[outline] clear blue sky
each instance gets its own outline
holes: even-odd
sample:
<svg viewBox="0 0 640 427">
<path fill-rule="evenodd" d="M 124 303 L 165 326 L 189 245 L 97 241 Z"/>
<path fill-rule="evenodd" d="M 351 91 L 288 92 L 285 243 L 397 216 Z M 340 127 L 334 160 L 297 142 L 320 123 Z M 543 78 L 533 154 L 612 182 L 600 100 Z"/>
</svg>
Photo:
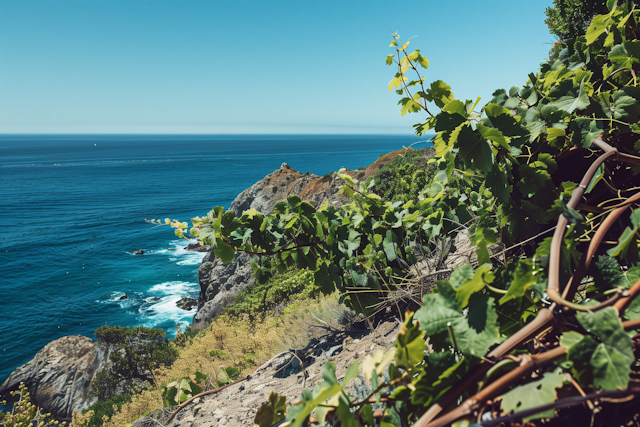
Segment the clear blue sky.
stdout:
<svg viewBox="0 0 640 427">
<path fill-rule="evenodd" d="M 0 5 L 0 133 L 412 133 L 412 125 L 425 117 L 414 113 L 401 118 L 395 92 L 388 92 L 388 84 L 396 70 L 384 64 L 393 29 L 405 40 L 413 36 L 411 47 L 419 49 L 430 62 L 426 81 L 441 79 L 450 85 L 458 99 L 481 97 L 486 104 L 495 89 L 525 84 L 528 72 L 535 72 L 554 41 L 543 22 L 545 9 L 552 0 L 472 0 L 1 0 Z"/>
</svg>

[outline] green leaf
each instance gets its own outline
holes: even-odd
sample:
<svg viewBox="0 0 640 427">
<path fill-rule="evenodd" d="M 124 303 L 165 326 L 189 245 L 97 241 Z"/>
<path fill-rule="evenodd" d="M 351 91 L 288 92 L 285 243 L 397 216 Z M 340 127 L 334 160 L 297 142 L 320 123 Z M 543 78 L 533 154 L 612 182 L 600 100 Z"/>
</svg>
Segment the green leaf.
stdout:
<svg viewBox="0 0 640 427">
<path fill-rule="evenodd" d="M 571 224 L 581 223 L 585 221 L 584 217 L 576 210 L 570 207 L 562 199 L 560 200 L 562 207 L 562 214 L 568 221 Z"/>
<path fill-rule="evenodd" d="M 482 125 L 481 123 L 478 123 L 476 127 L 482 136 L 482 137 L 495 143 L 499 146 L 505 149 L 509 150 L 510 139 L 502 134 L 500 130 Z"/>
<path fill-rule="evenodd" d="M 216 245 L 214 251 L 215 256 L 221 259 L 222 262 L 226 264 L 234 260 L 235 252 L 234 248 L 229 245 L 221 239 L 217 237 L 216 241 Z"/>
<path fill-rule="evenodd" d="M 567 348 L 569 351 L 575 345 L 579 343 L 584 337 L 583 335 L 577 332 L 573 331 L 567 331 L 562 334 L 560 338 L 560 345 Z"/>
<path fill-rule="evenodd" d="M 462 308 L 464 308 L 468 305 L 469 299 L 474 293 L 478 292 L 484 288 L 486 283 L 492 283 L 494 279 L 494 275 L 491 271 L 492 265 L 488 263 L 479 266 L 475 271 L 473 277 L 461 286 L 455 289 L 457 298 Z"/>
<path fill-rule="evenodd" d="M 354 361 L 347 370 L 344 377 L 342 385 L 343 387 L 346 386 L 349 381 L 354 378 L 358 375 L 359 366 L 357 361 Z"/>
<path fill-rule="evenodd" d="M 388 65 L 392 65 L 393 61 L 393 60 L 395 56 L 394 54 L 388 54 L 386 58 L 386 64 Z"/>
<path fill-rule="evenodd" d="M 601 134 L 603 130 L 601 121 L 593 120 L 586 118 L 576 118 L 570 123 L 570 128 L 574 133 L 574 144 L 581 143 L 584 148 L 589 148 L 593 142 L 593 140 Z"/>
<path fill-rule="evenodd" d="M 541 379 L 513 389 L 502 396 L 502 409 L 507 413 L 518 412 L 552 403 L 557 399 L 556 389 L 561 388 L 568 379 L 566 375 L 562 373 L 560 369 L 557 369 L 553 372 L 546 372 Z M 546 411 L 532 416 L 523 417 L 523 421 L 527 421 L 540 418 L 550 418 L 554 417 L 554 409 Z"/>
<path fill-rule="evenodd" d="M 604 175 L 604 163 L 598 167 L 598 168 L 591 180 L 585 191 L 585 195 L 586 194 L 590 193 L 593 189 L 603 177 Z"/>
<path fill-rule="evenodd" d="M 580 84 L 579 92 L 578 96 L 574 97 L 570 95 L 562 97 L 552 104 L 556 106 L 561 110 L 571 113 L 576 110 L 583 110 L 589 106 L 589 98 L 588 94 L 586 90 L 589 83 L 585 84 L 586 76 Z"/>
<path fill-rule="evenodd" d="M 616 309 L 612 307 L 608 307 L 595 312 L 580 312 L 575 315 L 580 324 L 591 334 L 595 336 L 598 340 L 589 361 L 592 371 L 593 383 L 596 388 L 601 388 L 606 391 L 610 391 L 627 388 L 631 370 L 630 366 L 635 360 L 633 349 L 633 344 L 623 328 Z"/>
<path fill-rule="evenodd" d="M 493 167 L 494 161 L 494 155 L 490 144 L 471 128 L 470 124 L 467 121 L 454 131 L 451 136 L 452 141 L 455 137 L 455 145 L 459 150 L 459 158 L 463 160 L 468 167 L 481 170 L 486 173 L 489 173 Z"/>
<path fill-rule="evenodd" d="M 397 238 L 392 230 L 387 230 L 385 237 L 383 241 L 383 248 L 389 262 L 391 262 L 398 258 L 396 253 L 397 247 Z"/>
<path fill-rule="evenodd" d="M 411 374 L 416 368 L 416 366 L 422 362 L 424 358 L 424 352 L 429 349 L 425 343 L 424 332 L 420 331 L 418 326 L 413 321 L 414 314 L 408 317 L 400 328 L 394 345 L 396 349 L 395 354 L 395 366 L 404 370 Z"/>
<path fill-rule="evenodd" d="M 430 89 L 427 89 L 426 97 L 427 101 L 435 103 L 437 107 L 442 109 L 444 105 L 453 100 L 453 95 L 451 91 L 451 87 L 441 80 L 436 80 L 430 84 Z"/>
<path fill-rule="evenodd" d="M 519 260 L 514 271 L 513 279 L 510 284 L 506 294 L 498 301 L 501 305 L 513 299 L 519 298 L 525 295 L 525 294 L 530 287 L 537 282 L 532 263 L 530 259 L 526 260 Z"/>
<path fill-rule="evenodd" d="M 597 40 L 600 36 L 606 32 L 606 22 L 609 17 L 608 15 L 596 15 L 592 20 L 588 28 L 586 33 L 586 37 L 587 45 L 590 45 Z"/>
<path fill-rule="evenodd" d="M 630 227 L 626 227 L 619 239 L 618 243 L 615 247 L 608 250 L 607 253 L 610 256 L 619 256 L 624 259 L 635 261 L 638 257 L 638 250 L 636 233 L 640 227 L 640 209 L 636 209 L 631 215 L 632 228 Z"/>
<path fill-rule="evenodd" d="M 260 427 L 269 427 L 283 419 L 286 412 L 286 396 L 280 396 L 275 392 L 271 392 L 269 396 L 269 401 L 261 405 L 256 414 L 254 421 Z"/>
<path fill-rule="evenodd" d="M 551 177 L 547 169 L 546 165 L 526 164 L 521 164 L 518 168 L 518 172 L 521 176 L 521 180 L 517 184 L 517 186 L 525 197 L 535 194 L 540 189 L 544 187 Z"/>
</svg>

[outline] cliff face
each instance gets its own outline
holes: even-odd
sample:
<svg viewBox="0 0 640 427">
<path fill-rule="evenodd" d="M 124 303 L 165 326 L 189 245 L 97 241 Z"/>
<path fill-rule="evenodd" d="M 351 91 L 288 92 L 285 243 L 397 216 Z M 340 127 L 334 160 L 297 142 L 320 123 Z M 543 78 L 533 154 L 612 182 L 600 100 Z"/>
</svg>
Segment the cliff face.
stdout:
<svg viewBox="0 0 640 427">
<path fill-rule="evenodd" d="M 304 200 L 309 202 L 317 208 L 326 200 L 335 205 L 341 204 L 343 199 L 338 193 L 344 182 L 335 172 L 321 177 L 309 173 L 303 174 L 293 169 L 284 162 L 281 167 L 238 195 L 229 207 L 239 216 L 244 211 L 252 208 L 264 214 L 271 212 L 278 201 L 285 200 L 290 194 L 297 194 Z M 210 251 L 204 258 L 198 272 L 198 280 L 201 288 L 198 303 L 198 311 L 194 317 L 194 323 L 207 322 L 221 314 L 223 308 L 233 303 L 234 297 L 255 281 L 250 263 L 253 257 L 245 253 L 237 253 L 233 262 L 225 265 Z M 370 166 L 354 171 L 348 170 L 344 172 L 359 180 L 365 179 L 377 172 L 384 164 L 406 150 L 402 149 L 382 156 Z"/>
<path fill-rule="evenodd" d="M 32 360 L 15 370 L 0 387 L 0 395 L 6 395 L 9 391 L 17 389 L 21 381 L 27 386 L 35 404 L 49 412 L 58 420 L 70 421 L 74 410 L 81 411 L 92 405 L 98 398 L 91 396 L 91 384 L 97 373 L 110 365 L 109 356 L 117 347 L 112 345 L 95 342 L 91 338 L 79 336 L 65 336 L 48 344 L 36 354 Z"/>
</svg>

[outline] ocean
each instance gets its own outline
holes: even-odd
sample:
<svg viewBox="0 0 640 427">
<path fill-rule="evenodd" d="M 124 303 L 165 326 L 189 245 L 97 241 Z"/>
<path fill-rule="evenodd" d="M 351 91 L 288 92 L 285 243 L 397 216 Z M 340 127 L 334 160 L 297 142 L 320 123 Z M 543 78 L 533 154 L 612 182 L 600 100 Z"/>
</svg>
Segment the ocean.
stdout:
<svg viewBox="0 0 640 427">
<path fill-rule="evenodd" d="M 190 242 L 176 238 L 169 227 L 156 227 L 144 222 L 145 218 L 167 218 L 185 220 L 205 214 L 215 206 L 227 207 L 239 193 L 278 168 L 284 161 L 299 172 L 323 175 L 343 167 L 355 169 L 369 165 L 384 153 L 402 148 L 421 140 L 415 136 L 254 135 L 200 136 L 186 135 L 0 135 L 0 359 L 0 384 L 17 367 L 27 362 L 47 343 L 63 336 L 81 334 L 95 339 L 93 332 L 102 325 L 161 327 L 173 337 L 178 323 L 184 330 L 196 312 L 182 310 L 175 304 L 181 297 L 198 297 L 197 270 L 204 254 L 184 251 L 183 247 Z M 132 255 L 133 250 L 145 250 L 145 255 Z"/>
</svg>

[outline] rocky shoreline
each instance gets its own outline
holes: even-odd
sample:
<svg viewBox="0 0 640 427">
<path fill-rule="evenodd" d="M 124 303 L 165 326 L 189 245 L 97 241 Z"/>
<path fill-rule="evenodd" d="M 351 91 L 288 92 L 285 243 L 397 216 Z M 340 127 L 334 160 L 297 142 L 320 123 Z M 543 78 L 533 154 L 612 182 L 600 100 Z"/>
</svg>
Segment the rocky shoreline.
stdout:
<svg viewBox="0 0 640 427">
<path fill-rule="evenodd" d="M 117 350 L 117 346 L 94 341 L 90 338 L 78 335 L 63 337 L 51 342 L 41 349 L 32 360 L 14 370 L 0 386 L 0 396 L 6 396 L 23 382 L 28 387 L 35 404 L 61 421 L 70 421 L 73 411 L 82 411 L 96 402 L 97 397 L 91 395 L 91 385 L 98 372 L 110 366 L 109 356 Z M 318 208 L 325 200 L 334 205 L 342 204 L 342 196 L 337 192 L 344 183 L 335 172 L 321 177 L 311 174 L 302 174 L 283 162 L 281 167 L 238 195 L 229 208 L 239 215 L 244 211 L 252 208 L 264 213 L 271 212 L 275 204 L 295 193 Z M 245 253 L 236 254 L 235 260 L 226 265 L 215 257 L 210 247 L 198 244 L 191 244 L 184 249 L 206 253 L 198 270 L 200 293 L 198 300 L 185 298 L 180 301 L 180 307 L 188 310 L 197 305 L 197 310 L 192 323 L 206 324 L 219 315 L 225 307 L 231 304 L 237 294 L 255 281 L 251 267 L 251 256 Z M 402 149 L 382 156 L 369 167 L 344 172 L 361 181 L 374 174 L 384 164 L 406 150 Z"/>
</svg>

